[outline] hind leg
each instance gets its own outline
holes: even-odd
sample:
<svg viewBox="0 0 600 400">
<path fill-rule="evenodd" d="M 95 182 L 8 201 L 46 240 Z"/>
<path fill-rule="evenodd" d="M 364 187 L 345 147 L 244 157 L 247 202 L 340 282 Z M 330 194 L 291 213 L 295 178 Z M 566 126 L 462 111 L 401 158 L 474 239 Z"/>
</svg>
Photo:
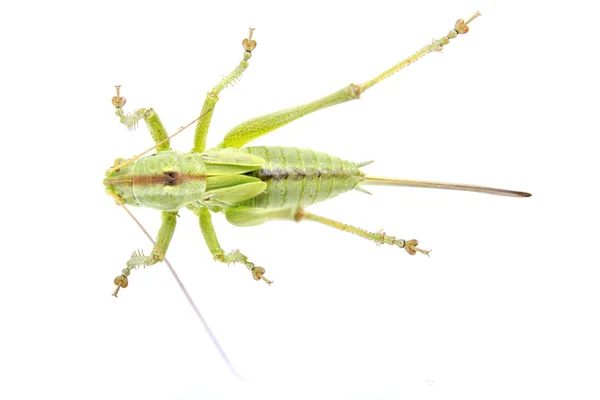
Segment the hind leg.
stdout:
<svg viewBox="0 0 600 400">
<path fill-rule="evenodd" d="M 310 213 L 302 208 L 276 209 L 262 209 L 246 207 L 233 207 L 225 210 L 225 214 L 228 221 L 234 225 L 239 226 L 250 226 L 257 225 L 274 220 L 293 220 L 297 222 L 304 220 L 308 220 L 320 223 L 334 228 L 340 230 L 352 233 L 363 238 L 374 242 L 378 245 L 384 244 L 397 246 L 406 250 L 410 255 L 414 255 L 418 252 L 428 255 L 430 251 L 421 249 L 417 247 L 418 241 L 414 239 L 408 240 L 400 239 L 382 232 L 372 232 L 333 220 Z"/>
<path fill-rule="evenodd" d="M 278 111 L 248 120 L 236 126 L 227 133 L 222 142 L 216 147 L 221 148 L 233 147 L 239 148 L 253 140 L 310 113 L 335 105 L 360 98 L 360 95 L 371 87 L 432 52 L 438 52 L 460 34 L 468 33 L 468 24 L 480 14 L 478 12 L 465 22 L 461 19 L 456 22 L 454 29 L 450 30 L 448 34 L 423 47 L 412 55 L 373 78 L 361 84 L 351 84 L 344 88 L 314 101 L 298 106 Z"/>
</svg>

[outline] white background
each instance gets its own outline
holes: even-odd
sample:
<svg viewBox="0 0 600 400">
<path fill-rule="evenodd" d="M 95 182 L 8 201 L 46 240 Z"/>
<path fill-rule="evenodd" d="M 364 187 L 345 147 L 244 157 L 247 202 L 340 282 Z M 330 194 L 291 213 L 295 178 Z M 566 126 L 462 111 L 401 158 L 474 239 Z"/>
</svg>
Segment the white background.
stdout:
<svg viewBox="0 0 600 400">
<path fill-rule="evenodd" d="M 0 398 L 126 399 L 333 398 L 366 399 L 599 398 L 600 363 L 598 228 L 598 119 L 597 4 L 583 1 L 557 2 L 485 1 L 337 2 L 307 0 L 295 3 L 250 1 L 210 2 L 16 2 L 2 7 L 0 24 L 3 229 L 0 304 Z M 229 373 L 164 265 L 133 272 L 119 299 L 111 298 L 112 282 L 133 250 L 151 246 L 132 221 L 103 193 L 102 175 L 116 157 L 128 157 L 152 145 L 144 126 L 131 133 L 119 124 L 110 103 L 114 84 L 122 84 L 128 110 L 153 106 L 170 132 L 198 116 L 206 92 L 238 64 L 248 26 L 255 27 L 256 50 L 240 83 L 223 91 L 214 115 L 208 145 L 216 145 L 229 128 L 250 117 L 310 101 L 354 82 L 361 83 L 449 31 L 457 18 L 467 18 L 479 8 L 483 16 L 471 24 L 471 32 L 454 40 L 441 54 L 432 54 L 365 93 L 362 99 L 316 113 L 258 140 L 254 144 L 308 147 L 355 161 L 377 160 L 364 171 L 374 175 L 480 184 L 533 192 L 533 198 L 517 199 L 466 193 L 405 188 L 372 188 L 372 198 L 356 191 L 311 208 L 313 212 L 369 229 L 418 240 L 433 251 L 430 258 L 383 247 L 314 223 L 274 223 L 254 228 L 234 228 L 218 215 L 213 219 L 224 249 L 240 248 L 276 282 L 272 287 L 253 281 L 245 268 L 214 263 L 192 213 L 183 210 L 168 255 L 245 381 L 240 383 Z M 153 235 L 160 225 L 159 212 L 133 210 Z M 192 128 L 175 139 L 172 147 L 186 151 L 192 146 Z"/>
</svg>

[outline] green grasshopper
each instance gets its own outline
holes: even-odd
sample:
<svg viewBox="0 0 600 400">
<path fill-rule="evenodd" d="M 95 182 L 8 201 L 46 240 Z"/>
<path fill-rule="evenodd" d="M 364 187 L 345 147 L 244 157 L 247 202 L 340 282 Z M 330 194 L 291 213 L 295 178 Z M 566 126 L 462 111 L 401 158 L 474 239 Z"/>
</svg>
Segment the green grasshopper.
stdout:
<svg viewBox="0 0 600 400">
<path fill-rule="evenodd" d="M 406 250 L 411 255 L 430 252 L 418 247 L 418 241 L 401 239 L 379 232 L 371 232 L 310 213 L 304 207 L 326 200 L 353 189 L 365 191 L 362 185 L 388 185 L 436 188 L 477 192 L 516 197 L 530 197 L 529 193 L 480 186 L 394 179 L 367 176 L 359 169 L 371 162 L 354 163 L 320 152 L 292 147 L 242 147 L 253 140 L 310 113 L 338 104 L 359 98 L 366 90 L 429 53 L 439 51 L 457 36 L 469 32 L 468 24 L 481 14 L 477 12 L 467 21 L 460 19 L 449 33 L 427 45 L 409 57 L 365 83 L 353 84 L 310 103 L 264 115 L 239 124 L 228 132 L 221 143 L 212 149 L 206 150 L 206 139 L 213 112 L 221 91 L 241 77 L 256 46 L 251 27 L 248 37 L 243 40 L 244 56 L 238 66 L 208 93 L 195 129 L 194 146 L 189 154 L 171 150 L 169 137 L 156 112 L 150 108 L 140 109 L 129 115 L 122 112 L 126 101 L 120 94 L 120 86 L 116 87 L 116 96 L 111 99 L 121 123 L 132 129 L 143 119 L 155 143 L 156 153 L 142 157 L 138 156 L 128 160 L 118 159 L 106 173 L 104 183 L 106 190 L 119 204 L 153 208 L 162 211 L 162 222 L 151 254 L 147 256 L 140 252 L 134 252 L 122 272 L 114 281 L 117 286 L 113 294 L 128 286 L 128 278 L 132 270 L 138 267 L 152 265 L 163 261 L 176 227 L 176 219 L 180 209 L 187 208 L 197 215 L 205 241 L 215 260 L 225 263 L 240 263 L 246 266 L 254 279 L 272 283 L 265 276 L 264 268 L 257 266 L 238 250 L 226 253 L 219 244 L 210 213 L 222 212 L 230 223 L 237 226 L 252 226 L 275 220 L 309 220 L 350 232 L 379 244 L 393 245 Z"/>
</svg>

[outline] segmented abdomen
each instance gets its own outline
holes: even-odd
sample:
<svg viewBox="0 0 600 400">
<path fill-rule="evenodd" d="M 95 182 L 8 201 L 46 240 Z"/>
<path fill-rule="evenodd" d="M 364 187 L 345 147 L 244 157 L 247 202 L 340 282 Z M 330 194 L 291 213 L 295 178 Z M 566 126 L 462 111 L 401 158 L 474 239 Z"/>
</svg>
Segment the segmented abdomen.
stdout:
<svg viewBox="0 0 600 400">
<path fill-rule="evenodd" d="M 354 188 L 364 179 L 364 174 L 360 172 L 355 163 L 309 149 L 302 149 L 291 147 L 260 146 L 243 148 L 239 150 L 265 159 L 265 165 L 259 170 L 247 174 L 258 178 L 268 184 L 265 191 L 259 195 L 240 204 L 245 206 L 261 208 L 280 208 L 306 206 L 329 199 Z"/>
</svg>

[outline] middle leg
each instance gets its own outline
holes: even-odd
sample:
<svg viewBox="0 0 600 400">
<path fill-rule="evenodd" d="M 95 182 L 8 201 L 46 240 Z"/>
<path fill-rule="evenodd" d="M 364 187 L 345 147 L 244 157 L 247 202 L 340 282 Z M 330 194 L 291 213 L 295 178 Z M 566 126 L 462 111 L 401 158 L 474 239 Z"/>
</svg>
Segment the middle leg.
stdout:
<svg viewBox="0 0 600 400">
<path fill-rule="evenodd" d="M 265 269 L 256 265 L 248 260 L 248 258 L 238 250 L 235 250 L 226 254 L 219 243 L 212 222 L 212 217 L 209 210 L 205 207 L 194 210 L 199 217 L 200 227 L 206 243 L 215 260 L 228 264 L 238 262 L 244 264 L 250 271 L 255 280 L 262 280 L 270 285 L 272 282 L 264 276 Z"/>
</svg>

